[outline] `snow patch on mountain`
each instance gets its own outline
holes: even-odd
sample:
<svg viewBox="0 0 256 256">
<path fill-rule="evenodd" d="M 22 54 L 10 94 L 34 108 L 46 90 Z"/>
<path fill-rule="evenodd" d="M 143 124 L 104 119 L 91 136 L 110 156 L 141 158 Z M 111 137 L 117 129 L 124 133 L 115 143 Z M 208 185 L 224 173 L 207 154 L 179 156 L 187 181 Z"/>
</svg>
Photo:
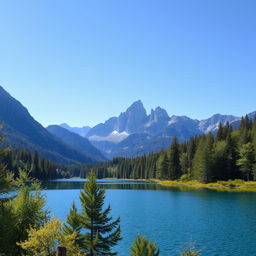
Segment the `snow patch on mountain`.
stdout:
<svg viewBox="0 0 256 256">
<path fill-rule="evenodd" d="M 121 132 L 119 132 L 115 130 L 112 132 L 107 136 L 103 137 L 94 135 L 89 137 L 89 140 L 92 141 L 108 141 L 116 143 L 118 143 L 122 141 L 127 138 L 130 134 L 129 133 L 125 131 Z"/>
</svg>

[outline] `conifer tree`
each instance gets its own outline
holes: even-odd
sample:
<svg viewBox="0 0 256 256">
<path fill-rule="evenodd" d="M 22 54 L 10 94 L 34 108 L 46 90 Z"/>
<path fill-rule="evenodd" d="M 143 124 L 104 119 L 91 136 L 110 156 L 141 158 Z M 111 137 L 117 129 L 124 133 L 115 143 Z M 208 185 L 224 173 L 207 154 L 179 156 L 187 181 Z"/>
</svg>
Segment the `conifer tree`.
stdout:
<svg viewBox="0 0 256 256">
<path fill-rule="evenodd" d="M 159 256 L 159 255 L 160 252 L 158 248 L 157 250 L 156 243 L 151 242 L 147 240 L 145 236 L 141 237 L 139 234 L 133 243 L 133 245 L 131 248 L 131 256 Z"/>
<path fill-rule="evenodd" d="M 68 216 L 67 217 L 66 223 L 64 225 L 63 230 L 64 234 L 69 235 L 75 233 L 76 235 L 75 241 L 77 245 L 81 248 L 83 248 L 84 244 L 84 240 L 82 235 L 81 232 L 82 226 L 81 221 L 81 217 L 78 213 L 77 209 L 74 202 L 73 203 Z"/>
<path fill-rule="evenodd" d="M 253 167 L 254 163 L 254 153 L 253 144 L 249 142 L 243 145 L 242 145 L 239 151 L 239 158 L 237 161 L 237 165 L 240 166 L 240 170 L 246 175 L 247 181 L 249 181 L 252 174 Z"/>
<path fill-rule="evenodd" d="M 224 139 L 224 131 L 222 123 L 219 123 L 218 128 L 217 135 L 216 136 L 216 140 L 219 141 Z"/>
<path fill-rule="evenodd" d="M 216 141 L 214 144 L 213 167 L 212 165 L 212 178 L 215 180 L 219 179 L 223 180 L 227 180 L 229 175 L 228 174 L 228 149 L 226 141 L 222 140 L 220 141 Z"/>
<path fill-rule="evenodd" d="M 174 137 L 169 151 L 169 169 L 168 178 L 172 180 L 177 179 L 181 176 L 180 158 L 179 149 L 179 144 L 177 138 L 178 137 Z"/>
<path fill-rule="evenodd" d="M 181 170 L 183 174 L 189 174 L 189 165 L 188 154 L 186 153 L 182 153 L 180 156 L 180 164 Z"/>
<path fill-rule="evenodd" d="M 213 141 L 213 137 L 211 133 L 210 132 L 207 136 L 203 136 L 200 141 L 199 145 L 198 145 L 193 162 L 193 172 L 194 178 L 200 181 L 201 182 L 206 183 L 211 181 L 211 177 L 212 173 L 211 174 L 212 166 L 212 160 L 213 156 L 212 155 Z"/>
<path fill-rule="evenodd" d="M 79 215 L 79 217 L 73 217 L 77 215 L 76 208 L 73 206 L 70 213 L 68 222 L 66 226 L 66 231 L 69 226 L 72 229 L 76 230 L 80 239 L 83 235 L 83 242 L 80 241 L 82 251 L 90 256 L 103 255 L 116 255 L 116 252 L 112 252 L 112 247 L 116 245 L 121 238 L 120 233 L 121 233 L 120 226 L 120 217 L 113 221 L 109 215 L 111 211 L 111 207 L 109 206 L 103 211 L 103 206 L 105 198 L 105 190 L 100 188 L 97 184 L 95 175 L 91 171 L 88 176 L 88 180 L 85 184 L 84 189 L 80 195 L 80 199 L 82 207 L 82 211 Z M 86 231 L 86 233 L 82 232 Z M 72 217 L 70 216 L 75 215 Z"/>
<path fill-rule="evenodd" d="M 168 171 L 169 163 L 167 155 L 167 153 L 162 151 L 160 154 L 160 155 L 156 163 L 156 178 L 159 179 L 168 179 L 169 175 L 168 177 Z"/>
<path fill-rule="evenodd" d="M 236 164 L 237 156 L 238 153 L 237 152 L 236 145 L 234 140 L 232 137 L 232 131 L 231 126 L 226 137 L 227 153 L 227 166 L 226 175 L 227 179 L 232 179 L 241 178 L 239 177 L 240 173 L 239 170 Z"/>
<path fill-rule="evenodd" d="M 195 137 L 192 137 L 187 144 L 187 148 L 188 160 L 188 166 L 190 170 L 192 169 L 192 165 L 194 156 L 195 155 L 196 147 L 196 141 L 199 139 Z"/>
<path fill-rule="evenodd" d="M 239 133 L 239 146 L 240 146 L 249 142 L 250 142 L 250 129 L 252 125 L 251 120 L 250 122 L 249 118 L 247 114 L 244 118 L 243 116 L 240 122 L 239 131 L 240 135 Z"/>
</svg>

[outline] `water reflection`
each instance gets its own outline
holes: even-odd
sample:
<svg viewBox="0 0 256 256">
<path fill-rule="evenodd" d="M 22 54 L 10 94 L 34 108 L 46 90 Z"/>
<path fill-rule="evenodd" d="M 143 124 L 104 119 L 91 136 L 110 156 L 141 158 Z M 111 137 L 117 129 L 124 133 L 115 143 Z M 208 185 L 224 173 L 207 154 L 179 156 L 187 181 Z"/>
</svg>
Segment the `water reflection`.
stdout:
<svg viewBox="0 0 256 256">
<path fill-rule="evenodd" d="M 112 182 L 114 181 L 108 182 L 101 181 L 97 184 L 101 187 L 105 189 L 116 189 L 137 190 L 157 190 L 163 188 L 163 187 L 155 183 L 139 182 L 122 182 L 120 181 L 116 182 Z M 79 181 L 50 181 L 46 182 L 42 182 L 42 188 L 46 190 L 54 190 L 73 189 L 79 189 L 79 190 L 83 189 L 84 185 L 84 180 L 83 182 Z"/>
<path fill-rule="evenodd" d="M 194 187 L 196 188 L 185 186 L 179 186 L 171 187 L 163 186 L 153 182 L 142 181 L 138 181 L 116 180 L 97 180 L 98 185 L 103 188 L 106 189 L 111 189 L 134 190 L 160 190 L 183 191 L 191 191 L 191 190 L 200 192 L 207 191 L 209 192 L 210 190 L 206 188 L 200 188 Z M 80 190 L 83 189 L 85 181 L 87 180 L 83 179 L 78 180 L 80 179 L 75 180 L 71 179 L 69 180 L 56 180 L 44 182 L 42 184 L 42 188 L 45 190 L 55 190 L 76 189 Z"/>
</svg>

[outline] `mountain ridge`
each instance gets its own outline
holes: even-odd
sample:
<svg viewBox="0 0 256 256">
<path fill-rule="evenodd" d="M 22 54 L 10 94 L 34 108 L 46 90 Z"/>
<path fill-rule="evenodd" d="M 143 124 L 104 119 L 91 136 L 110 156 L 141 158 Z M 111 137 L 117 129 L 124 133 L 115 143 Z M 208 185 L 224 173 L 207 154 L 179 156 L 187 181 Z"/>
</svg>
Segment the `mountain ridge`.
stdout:
<svg viewBox="0 0 256 256">
<path fill-rule="evenodd" d="M 209 118 L 201 120 L 193 119 L 186 116 L 168 115 L 167 111 L 159 106 L 154 109 L 148 114 L 141 100 L 136 101 L 116 117 L 111 117 L 104 122 L 92 127 L 87 126 L 81 127 L 71 127 L 65 123 L 58 126 L 51 126 L 46 129 L 30 115 L 29 111 L 17 100 L 0 86 L 0 123 L 3 123 L 4 127 L 1 133 L 6 134 L 5 145 L 17 148 L 24 148 L 34 151 L 38 151 L 42 156 L 54 161 L 72 164 L 90 163 L 94 163 L 118 156 L 131 157 L 160 151 L 169 147 L 173 137 L 175 136 L 182 142 L 187 140 L 192 136 L 194 136 L 209 132 L 216 133 L 219 123 L 225 124 L 227 121 L 235 128 L 239 126 L 240 120 L 240 116 L 215 114 Z M 253 118 L 256 112 L 251 112 L 248 117 Z"/>
<path fill-rule="evenodd" d="M 19 101 L 12 97 L 4 88 L 0 86 L 0 123 L 3 124 L 3 128 L 0 133 L 6 136 L 2 145 L 4 146 L 10 146 L 16 149 L 24 148 L 33 151 L 38 151 L 39 154 L 53 161 L 71 164 L 92 163 L 97 163 L 97 160 L 90 157 L 76 150 L 63 142 L 58 138 L 49 133 L 43 126 L 32 117 L 26 107 L 22 105 Z"/>
<path fill-rule="evenodd" d="M 65 143 L 79 151 L 85 154 L 93 159 L 93 158 L 99 161 L 105 161 L 107 160 L 98 149 L 91 144 L 87 138 L 82 137 L 79 135 L 68 130 L 57 125 L 51 125 L 46 128 L 52 135 L 53 135 L 57 137 Z"/>
<path fill-rule="evenodd" d="M 198 135 L 211 132 L 216 133 L 219 123 L 225 124 L 227 121 L 234 127 L 238 125 L 240 121 L 240 117 L 229 115 L 215 114 L 208 118 L 200 120 L 191 118 L 187 116 L 168 115 L 167 111 L 159 106 L 152 110 L 148 115 L 141 100 L 137 100 L 128 107 L 126 111 L 122 112 L 117 116 L 111 117 L 103 123 L 96 125 L 90 129 L 86 136 L 90 141 L 96 147 L 111 158 L 117 156 L 132 157 L 137 156 L 137 152 L 141 152 L 140 154 L 156 152 L 167 148 L 170 144 L 173 137 L 176 136 L 181 141 L 186 141 L 192 136 Z M 248 115 L 252 115 L 253 112 Z"/>
</svg>

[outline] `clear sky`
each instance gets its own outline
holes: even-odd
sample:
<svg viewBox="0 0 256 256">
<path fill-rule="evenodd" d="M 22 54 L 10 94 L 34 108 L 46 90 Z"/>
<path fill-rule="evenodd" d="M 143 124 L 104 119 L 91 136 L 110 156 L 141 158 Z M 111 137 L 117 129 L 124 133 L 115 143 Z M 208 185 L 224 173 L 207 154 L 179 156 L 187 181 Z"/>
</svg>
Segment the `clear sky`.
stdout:
<svg viewBox="0 0 256 256">
<path fill-rule="evenodd" d="M 100 0 L 21 0 L 0 0 L 0 84 L 27 107 L 34 118 L 44 125 L 66 122 L 72 126 L 94 125 L 125 110 L 133 101 L 141 99 L 148 112 L 154 107 L 160 106 L 166 109 L 169 114 L 184 115 L 200 119 L 206 118 L 215 113 L 242 115 L 256 110 L 256 0 Z"/>
</svg>

